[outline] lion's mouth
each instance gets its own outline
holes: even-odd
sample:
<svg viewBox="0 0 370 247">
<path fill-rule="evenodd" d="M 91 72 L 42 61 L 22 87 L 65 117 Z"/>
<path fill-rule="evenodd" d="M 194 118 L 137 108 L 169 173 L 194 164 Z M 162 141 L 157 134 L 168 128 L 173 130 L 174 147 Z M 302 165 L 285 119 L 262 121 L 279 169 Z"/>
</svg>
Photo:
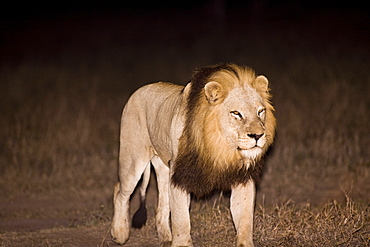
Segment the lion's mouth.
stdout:
<svg viewBox="0 0 370 247">
<path fill-rule="evenodd" d="M 237 149 L 240 151 L 246 151 L 251 150 L 255 151 L 259 149 L 262 149 L 265 144 L 265 139 L 263 138 L 258 138 L 257 140 L 250 138 L 247 138 L 243 139 L 239 139 L 237 143 Z"/>
<path fill-rule="evenodd" d="M 256 145 L 257 146 L 250 147 L 252 148 L 248 148 L 238 147 L 237 149 L 240 153 L 243 156 L 241 157 L 247 158 L 254 159 L 259 156 L 262 152 L 262 148 Z"/>
<path fill-rule="evenodd" d="M 259 149 L 263 148 L 256 144 L 254 146 L 248 147 L 243 147 L 239 146 L 238 145 L 237 150 L 242 151 L 246 151 L 255 149 Z"/>
</svg>

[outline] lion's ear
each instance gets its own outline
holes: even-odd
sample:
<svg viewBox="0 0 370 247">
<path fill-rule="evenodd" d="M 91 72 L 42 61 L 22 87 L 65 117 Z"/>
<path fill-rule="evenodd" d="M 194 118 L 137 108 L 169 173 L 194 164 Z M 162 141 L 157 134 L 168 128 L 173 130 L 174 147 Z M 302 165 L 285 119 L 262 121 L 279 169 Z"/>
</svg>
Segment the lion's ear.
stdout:
<svg viewBox="0 0 370 247">
<path fill-rule="evenodd" d="M 224 94 L 222 89 L 222 85 L 220 83 L 213 81 L 211 81 L 206 84 L 204 88 L 205 90 L 205 94 L 208 101 L 211 105 L 215 105 L 222 102 L 223 98 L 224 98 Z"/>
<path fill-rule="evenodd" d="M 263 93 L 268 92 L 269 90 L 269 85 L 268 81 L 266 77 L 262 75 L 261 75 L 257 77 L 256 77 L 255 81 L 252 84 L 252 85 L 258 92 Z"/>
<path fill-rule="evenodd" d="M 188 97 L 189 94 L 191 89 L 191 83 L 189 83 L 184 87 L 183 91 L 183 95 L 184 93 L 185 98 Z"/>
</svg>

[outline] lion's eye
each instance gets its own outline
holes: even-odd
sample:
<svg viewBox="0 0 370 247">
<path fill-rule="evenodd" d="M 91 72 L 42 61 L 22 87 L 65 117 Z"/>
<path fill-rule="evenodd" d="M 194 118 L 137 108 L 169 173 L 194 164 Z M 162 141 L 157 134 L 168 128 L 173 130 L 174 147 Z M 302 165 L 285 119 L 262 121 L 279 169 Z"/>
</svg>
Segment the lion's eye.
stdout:
<svg viewBox="0 0 370 247">
<path fill-rule="evenodd" d="M 243 119 L 243 117 L 241 113 L 237 111 L 231 111 L 230 114 L 236 118 L 239 119 Z"/>
<path fill-rule="evenodd" d="M 259 109 L 257 113 L 260 118 L 263 118 L 265 113 L 265 109 L 263 108 L 261 109 Z"/>
</svg>

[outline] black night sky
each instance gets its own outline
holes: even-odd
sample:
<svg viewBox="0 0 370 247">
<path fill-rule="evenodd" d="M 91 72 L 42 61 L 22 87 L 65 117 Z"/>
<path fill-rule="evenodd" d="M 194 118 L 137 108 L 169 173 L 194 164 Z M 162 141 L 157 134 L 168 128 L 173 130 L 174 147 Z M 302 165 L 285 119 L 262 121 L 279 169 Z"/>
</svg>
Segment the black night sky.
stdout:
<svg viewBox="0 0 370 247">
<path fill-rule="evenodd" d="M 38 52 L 48 52 L 47 49 L 37 50 L 43 45 L 41 40 L 48 40 L 50 46 L 56 47 L 70 46 L 72 41 L 78 43 L 80 28 L 89 28 L 90 35 L 101 35 L 99 29 L 104 29 L 105 22 L 112 35 L 118 37 L 122 35 L 127 36 L 127 30 L 123 33 L 122 19 L 137 18 L 136 22 L 149 23 L 155 23 L 158 32 L 172 30 L 167 26 L 176 25 L 180 28 L 192 29 L 188 26 L 184 27 L 182 20 L 196 19 L 200 23 L 209 22 L 209 29 L 217 29 L 220 21 L 225 23 L 231 20 L 239 19 L 248 22 L 252 25 L 258 24 L 258 28 L 262 28 L 274 26 L 281 28 L 288 24 L 299 31 L 300 22 L 311 23 L 312 28 L 320 28 L 324 22 L 331 22 L 329 29 L 339 29 L 344 25 L 356 25 L 350 28 L 356 29 L 356 35 L 360 33 L 360 42 L 367 42 L 369 30 L 369 10 L 367 4 L 363 1 L 299 1 L 281 0 L 277 1 L 263 0 L 251 0 L 247 1 L 237 0 L 228 1 L 224 0 L 182 1 L 141 1 L 122 1 L 118 2 L 94 1 L 34 1 L 23 3 L 13 2 L 0 8 L 0 51 L 3 57 L 14 57 L 21 56 L 22 50 L 32 50 L 34 46 Z M 339 30 L 328 30 L 328 32 L 336 32 Z M 351 34 L 347 33 L 350 37 L 343 37 L 351 39 Z M 327 15 L 327 19 L 322 18 Z M 198 28 L 195 24 L 194 29 Z"/>
</svg>

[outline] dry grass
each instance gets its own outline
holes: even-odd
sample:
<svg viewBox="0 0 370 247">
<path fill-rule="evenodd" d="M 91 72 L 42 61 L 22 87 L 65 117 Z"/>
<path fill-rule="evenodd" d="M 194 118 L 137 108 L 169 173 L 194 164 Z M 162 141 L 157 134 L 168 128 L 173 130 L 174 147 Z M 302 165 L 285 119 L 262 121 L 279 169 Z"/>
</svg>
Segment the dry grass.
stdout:
<svg viewBox="0 0 370 247">
<path fill-rule="evenodd" d="M 348 197 L 347 202 L 343 204 L 333 201 L 321 207 L 313 207 L 308 204 L 299 206 L 290 200 L 280 202 L 272 206 L 265 207 L 261 205 L 257 205 L 255 215 L 255 231 L 254 239 L 256 246 L 370 246 L 370 209 L 369 205 L 355 203 Z M 207 206 L 202 209 L 192 211 L 192 226 L 197 230 L 193 230 L 193 237 L 197 246 L 233 246 L 235 242 L 235 231 L 233 227 L 229 210 L 223 203 L 216 207 Z"/>
<path fill-rule="evenodd" d="M 7 90 L 9 98 L 4 100 L 5 116 L 1 122 L 2 129 L 1 136 L 3 143 L 1 151 L 1 164 L 7 164 L 1 167 L 3 176 L 2 182 L 3 193 L 14 192 L 6 190 L 16 189 L 20 191 L 48 191 L 67 184 L 63 189 L 70 190 L 69 186 L 77 188 L 91 188 L 91 186 L 102 186 L 103 180 L 94 179 L 100 177 L 102 171 L 106 170 L 111 181 L 115 179 L 114 173 L 116 162 L 114 158 L 117 148 L 116 140 L 112 138 L 118 131 L 118 126 L 113 121 L 105 121 L 109 118 L 119 119 L 119 111 L 112 112 L 111 105 L 116 103 L 98 93 L 98 84 L 93 77 L 85 78 L 70 72 L 65 68 L 57 68 L 53 66 L 33 65 L 26 64 L 11 72 L 5 71 L 8 86 Z"/>
<path fill-rule="evenodd" d="M 256 219 L 256 237 L 261 246 L 358 246 L 369 246 L 370 228 L 369 222 L 370 212 L 369 205 L 356 204 L 348 198 L 348 202 L 344 205 L 335 201 L 326 204 L 321 208 L 313 208 L 308 204 L 299 208 L 290 201 L 283 202 L 268 210 L 261 208 L 257 210 Z"/>
<path fill-rule="evenodd" d="M 335 201 L 329 202 L 322 206 L 298 205 L 289 199 L 269 206 L 257 205 L 255 215 L 254 241 L 256 246 L 370 246 L 370 206 L 362 203 L 355 203 L 349 197 L 345 204 Z M 107 235 L 110 226 L 111 210 L 101 208 L 82 213 L 79 219 L 70 226 L 22 233 L 12 232 L 0 234 L 0 246 L 20 246 L 26 244 L 30 246 L 116 246 Z M 191 209 L 192 236 L 195 246 L 235 246 L 235 231 L 228 206 L 228 200 L 222 200 L 194 202 Z M 130 239 L 126 246 L 156 246 L 158 242 L 154 219 L 154 207 L 150 207 L 148 223 L 140 230 L 132 229 Z"/>
<path fill-rule="evenodd" d="M 256 246 L 370 246 L 370 209 L 369 205 L 354 202 L 348 197 L 347 202 L 343 204 L 333 201 L 319 207 L 313 207 L 309 204 L 303 205 L 297 205 L 292 200 L 282 201 L 273 205 L 266 207 L 262 205 L 257 205 L 255 215 L 255 220 L 254 241 Z M 235 231 L 226 199 L 221 202 L 216 201 L 200 202 L 194 202 L 191 211 L 192 235 L 195 246 L 235 246 Z M 157 242 L 154 219 L 154 208 L 150 212 L 149 221 L 145 227 L 140 230 L 133 230 L 128 245 L 141 241 L 141 245 Z"/>
</svg>

